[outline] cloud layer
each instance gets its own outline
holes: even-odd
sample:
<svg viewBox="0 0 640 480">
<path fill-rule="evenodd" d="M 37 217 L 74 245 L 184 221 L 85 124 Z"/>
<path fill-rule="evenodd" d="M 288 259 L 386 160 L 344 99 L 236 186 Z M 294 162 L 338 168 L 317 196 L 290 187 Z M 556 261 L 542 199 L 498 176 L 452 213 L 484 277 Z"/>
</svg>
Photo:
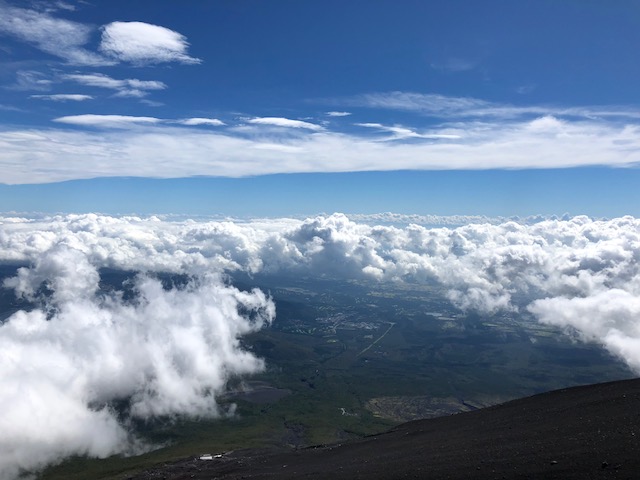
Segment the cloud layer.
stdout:
<svg viewBox="0 0 640 480">
<path fill-rule="evenodd" d="M 491 123 L 471 121 L 455 125 L 446 124 L 419 129 L 368 123 L 361 134 L 334 132 L 309 122 L 275 117 L 260 117 L 243 124 L 226 126 L 213 132 L 194 128 L 200 121 L 169 120 L 160 118 L 117 115 L 84 114 L 60 117 L 54 121 L 75 125 L 79 129 L 6 129 L 0 132 L 0 182 L 9 184 L 42 183 L 107 176 L 132 176 L 162 178 L 175 178 L 201 175 L 234 177 L 277 173 L 455 169 L 556 168 L 603 165 L 625 167 L 637 165 L 640 160 L 640 126 L 631 124 L 592 120 L 570 121 L 548 116 L 533 119 Z M 113 133 L 111 127 L 137 123 L 136 128 Z M 379 130 L 380 134 L 371 135 L 371 130 Z M 214 119 L 209 125 L 220 125 Z"/>
<path fill-rule="evenodd" d="M 504 309 L 530 311 L 542 321 L 570 328 L 590 341 L 598 341 L 640 372 L 640 351 L 614 346 L 613 338 L 640 339 L 634 315 L 640 283 L 640 222 L 630 216 L 601 222 L 582 217 L 528 222 L 478 223 L 452 228 L 428 228 L 414 224 L 402 227 L 371 224 L 378 218 L 369 218 L 369 224 L 357 223 L 340 214 L 303 220 L 283 219 L 244 223 L 222 222 L 172 222 L 149 218 L 73 215 L 38 221 L 6 218 L 0 235 L 1 261 L 32 262 L 61 242 L 85 254 L 92 265 L 139 271 L 197 272 L 220 271 L 273 272 L 397 282 L 436 282 L 444 287 L 450 300 L 462 308 L 488 312 Z M 592 318 L 585 324 L 583 312 L 593 310 Z M 615 300 L 618 310 L 606 308 Z M 593 308 L 591 302 L 599 302 L 600 309 Z"/>
<path fill-rule="evenodd" d="M 263 362 L 240 348 L 239 337 L 269 323 L 274 317 L 274 305 L 260 291 L 242 292 L 221 282 L 219 274 L 236 271 L 261 272 L 380 282 L 436 283 L 456 306 L 485 314 L 503 310 L 527 312 L 542 322 L 555 325 L 580 340 L 600 344 L 640 374 L 640 220 L 630 217 L 597 222 L 586 217 L 467 224 L 453 228 L 430 228 L 401 222 L 410 219 L 389 214 L 364 218 L 368 223 L 358 223 L 341 214 L 305 219 L 269 219 L 246 222 L 214 221 L 168 221 L 157 218 L 115 217 L 90 214 L 37 218 L 0 217 L 0 262 L 29 264 L 4 285 L 40 306 L 33 310 L 14 313 L 0 328 L 0 380 L 3 385 L 0 398 L 5 414 L 0 421 L 0 475 L 12 475 L 22 468 L 35 468 L 73 453 L 100 456 L 142 448 L 109 406 L 114 399 L 128 399 L 128 419 L 176 414 L 222 415 L 215 399 L 224 390 L 228 377 L 259 371 Z M 134 280 L 137 301 L 126 300 L 121 291 L 106 292 L 98 289 L 100 267 L 142 272 Z M 153 276 L 153 272 L 187 273 L 193 280 L 184 287 L 165 289 Z M 395 222 L 397 226 L 375 225 L 381 219 Z M 454 222 L 482 219 L 459 217 Z"/>
</svg>

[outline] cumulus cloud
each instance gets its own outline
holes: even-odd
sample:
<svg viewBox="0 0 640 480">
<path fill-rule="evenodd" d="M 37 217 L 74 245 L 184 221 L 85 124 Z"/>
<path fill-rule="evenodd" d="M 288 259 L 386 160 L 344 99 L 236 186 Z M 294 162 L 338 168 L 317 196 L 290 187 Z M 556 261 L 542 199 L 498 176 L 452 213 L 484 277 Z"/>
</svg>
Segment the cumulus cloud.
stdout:
<svg viewBox="0 0 640 480">
<path fill-rule="evenodd" d="M 52 94 L 50 95 L 31 95 L 30 97 L 32 98 L 48 100 L 60 102 L 71 101 L 83 101 L 93 99 L 92 95 L 78 94 Z"/>
<path fill-rule="evenodd" d="M 31 44 L 42 51 L 66 60 L 69 64 L 95 66 L 113 64 L 114 62 L 84 48 L 85 44 L 89 41 L 92 28 L 86 25 L 71 21 L 53 17 L 47 13 L 4 5 L 0 4 L 0 32 Z"/>
<path fill-rule="evenodd" d="M 256 117 L 247 121 L 251 124 L 268 125 L 290 128 L 305 129 L 316 131 L 324 130 L 323 126 L 304 121 L 278 117 Z"/>
<path fill-rule="evenodd" d="M 260 371 L 263 362 L 241 348 L 238 338 L 267 324 L 274 318 L 274 304 L 259 291 L 241 292 L 219 280 L 223 272 L 273 273 L 378 282 L 430 283 L 459 308 L 487 314 L 503 310 L 522 312 L 524 320 L 556 325 L 581 341 L 598 343 L 640 374 L 640 220 L 630 217 L 596 221 L 587 217 L 512 220 L 477 217 L 432 218 L 399 216 L 390 213 L 351 219 L 341 214 L 304 219 L 268 219 L 247 221 L 177 220 L 85 214 L 34 218 L 0 217 L 0 263 L 29 264 L 4 283 L 37 307 L 12 314 L 0 327 L 0 399 L 4 414 L 0 419 L 0 477 L 10 477 L 71 455 L 103 456 L 139 451 L 143 446 L 127 426 L 127 419 L 169 415 L 222 415 L 226 412 L 216 401 L 230 377 Z M 102 267 L 141 272 L 130 285 L 112 290 L 100 289 L 98 269 Z M 152 272 L 187 273 L 192 280 L 182 287 L 164 288 Z M 412 220 L 450 226 L 428 229 Z M 116 415 L 111 406 L 115 399 L 126 407 Z M 122 291 L 136 291 L 133 301 Z M 454 222 L 474 222 L 456 227 Z"/>
<path fill-rule="evenodd" d="M 124 61 L 136 64 L 152 64 L 176 61 L 182 63 L 193 64 L 201 63 L 201 60 L 188 55 L 187 50 L 189 45 L 184 36 L 177 32 L 161 26 L 140 22 L 113 22 L 103 27 L 100 49 L 104 54 L 119 61 Z"/>
<path fill-rule="evenodd" d="M 37 255 L 32 267 L 20 269 L 16 277 L 6 280 L 5 286 L 41 306 L 32 310 L 15 312 L 0 327 L 0 381 L 3 387 L 0 393 L 3 414 L 0 420 L 0 478 L 13 478 L 22 472 L 37 469 L 71 455 L 107 456 L 120 453 L 137 453 L 144 447 L 127 426 L 128 419 L 175 415 L 214 417 L 227 414 L 229 407 L 222 407 L 216 402 L 230 378 L 261 371 L 264 362 L 240 347 L 240 337 L 269 323 L 274 317 L 274 304 L 261 291 L 242 292 L 225 284 L 215 275 L 196 276 L 185 286 L 166 289 L 159 281 L 148 275 L 139 275 L 131 287 L 136 293 L 135 300 L 125 301 L 121 291 L 100 290 L 96 258 L 63 242 L 58 242 Z M 116 411 L 112 403 L 126 403 Z M 46 285 L 50 295 L 44 295 L 41 285 Z"/>
<path fill-rule="evenodd" d="M 429 228 L 415 224 L 395 226 L 356 222 L 340 214 L 300 220 L 285 219 L 255 222 L 175 222 L 129 217 L 119 218 L 91 215 L 80 215 L 37 220 L 13 219 L 0 226 L 0 262 L 32 262 L 61 241 L 85 254 L 91 264 L 131 270 L 161 269 L 172 272 L 190 271 L 195 272 L 218 271 L 275 272 L 388 282 L 426 282 L 439 284 L 448 298 L 460 308 L 488 313 L 503 309 L 531 313 L 541 321 L 572 329 L 581 339 L 599 343 L 640 373 L 637 343 L 640 339 L 638 317 L 640 285 L 640 220 L 630 217 L 598 221 L 583 217 L 560 219 L 531 219 L 523 222 L 495 219 L 481 223 L 483 219 L 469 218 L 476 223 L 448 228 Z"/>
<path fill-rule="evenodd" d="M 69 74 L 61 76 L 63 79 L 70 80 L 83 85 L 102 88 L 117 90 L 116 96 L 127 97 L 142 97 L 147 95 L 150 91 L 167 89 L 167 85 L 160 81 L 132 79 L 115 79 L 104 74 L 98 73 L 93 73 L 89 74 Z"/>
<path fill-rule="evenodd" d="M 580 340 L 599 343 L 603 345 L 613 354 L 625 360 L 635 372 L 640 372 L 640 313 L 640 291 L 638 291 L 638 279 L 633 278 L 635 285 L 626 289 L 619 288 L 603 289 L 595 292 L 588 296 L 570 297 L 564 296 L 536 300 L 528 308 L 541 322 L 569 329 L 569 333 L 576 335 Z"/>
</svg>

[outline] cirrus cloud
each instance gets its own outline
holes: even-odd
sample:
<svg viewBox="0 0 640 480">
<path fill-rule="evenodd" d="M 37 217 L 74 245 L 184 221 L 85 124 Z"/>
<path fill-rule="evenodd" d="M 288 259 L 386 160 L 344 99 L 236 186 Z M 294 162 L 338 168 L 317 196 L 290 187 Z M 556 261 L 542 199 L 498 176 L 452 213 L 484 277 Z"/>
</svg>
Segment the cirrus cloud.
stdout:
<svg viewBox="0 0 640 480">
<path fill-rule="evenodd" d="M 0 32 L 14 37 L 28 43 L 45 52 L 63 59 L 69 64 L 94 66 L 114 64 L 114 62 L 86 49 L 84 45 L 88 43 L 93 29 L 89 26 L 80 23 L 53 17 L 49 14 L 28 9 L 13 7 L 0 4 Z"/>
<path fill-rule="evenodd" d="M 104 74 L 99 73 L 83 74 L 67 74 L 62 76 L 63 79 L 72 81 L 87 86 L 117 90 L 116 96 L 127 97 L 142 97 L 147 95 L 149 91 L 160 90 L 166 89 L 167 85 L 162 82 L 153 80 L 125 79 L 115 79 Z"/>
<path fill-rule="evenodd" d="M 31 95 L 30 98 L 42 99 L 60 102 L 71 101 L 83 101 L 93 99 L 94 97 L 90 95 L 80 94 L 52 94 L 50 95 Z"/>
</svg>

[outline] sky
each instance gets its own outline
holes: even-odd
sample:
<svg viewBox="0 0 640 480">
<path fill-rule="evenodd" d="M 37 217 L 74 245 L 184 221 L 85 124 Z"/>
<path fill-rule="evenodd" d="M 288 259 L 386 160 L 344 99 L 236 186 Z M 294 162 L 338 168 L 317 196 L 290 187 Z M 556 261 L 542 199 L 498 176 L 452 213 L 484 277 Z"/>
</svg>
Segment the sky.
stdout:
<svg viewBox="0 0 640 480">
<path fill-rule="evenodd" d="M 464 1 L 253 1 L 179 2 L 175 1 L 97 2 L 65 0 L 0 1 L 0 210 L 7 212 L 81 212 L 255 216 L 310 215 L 325 212 L 511 216 L 581 214 L 607 218 L 640 214 L 640 145 L 638 91 L 640 68 L 635 47 L 640 43 L 640 7 L 635 1 Z"/>
</svg>

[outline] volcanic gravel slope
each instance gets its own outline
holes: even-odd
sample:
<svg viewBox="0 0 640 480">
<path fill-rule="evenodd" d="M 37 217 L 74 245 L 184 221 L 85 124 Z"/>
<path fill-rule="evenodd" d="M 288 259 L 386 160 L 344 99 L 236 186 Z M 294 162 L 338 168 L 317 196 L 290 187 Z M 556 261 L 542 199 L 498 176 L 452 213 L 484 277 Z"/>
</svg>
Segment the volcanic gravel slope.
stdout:
<svg viewBox="0 0 640 480">
<path fill-rule="evenodd" d="M 640 479 L 640 379 L 635 379 L 559 390 L 509 402 L 504 404 L 471 412 L 433 419 L 409 422 L 381 434 L 342 444 L 316 446 L 294 451 L 269 452 L 252 450 L 232 452 L 211 461 L 188 459 L 151 470 L 132 478 L 139 479 L 163 478 L 172 479 L 286 479 L 290 478 L 373 479 L 423 478 L 434 479 L 590 479 L 594 478 Z"/>
</svg>

